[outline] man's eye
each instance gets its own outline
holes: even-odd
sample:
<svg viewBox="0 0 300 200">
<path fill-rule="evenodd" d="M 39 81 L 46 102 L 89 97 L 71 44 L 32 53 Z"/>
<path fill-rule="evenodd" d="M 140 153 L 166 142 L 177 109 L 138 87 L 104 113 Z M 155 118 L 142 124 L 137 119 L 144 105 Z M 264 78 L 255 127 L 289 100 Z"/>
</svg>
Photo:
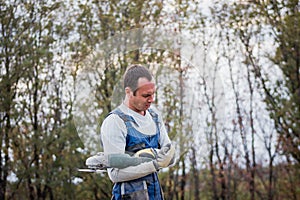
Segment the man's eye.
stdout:
<svg viewBox="0 0 300 200">
<path fill-rule="evenodd" d="M 145 94 L 147 95 L 142 95 L 142 97 L 147 98 L 153 96 L 150 94 Z"/>
</svg>

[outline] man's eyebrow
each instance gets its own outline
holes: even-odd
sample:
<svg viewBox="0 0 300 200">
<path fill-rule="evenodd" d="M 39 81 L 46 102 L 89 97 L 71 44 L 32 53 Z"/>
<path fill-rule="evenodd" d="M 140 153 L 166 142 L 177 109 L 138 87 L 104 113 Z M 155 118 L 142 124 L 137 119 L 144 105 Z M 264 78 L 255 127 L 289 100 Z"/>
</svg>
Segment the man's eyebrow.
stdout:
<svg viewBox="0 0 300 200">
<path fill-rule="evenodd" d="M 147 85 L 142 85 L 144 86 L 138 87 L 134 90 L 133 89 L 133 94 L 137 94 L 135 93 L 141 88 Z M 155 84 L 151 82 L 151 83 L 146 84 L 148 85 L 150 84 L 154 86 L 154 90 L 156 90 L 155 85 Z"/>
</svg>

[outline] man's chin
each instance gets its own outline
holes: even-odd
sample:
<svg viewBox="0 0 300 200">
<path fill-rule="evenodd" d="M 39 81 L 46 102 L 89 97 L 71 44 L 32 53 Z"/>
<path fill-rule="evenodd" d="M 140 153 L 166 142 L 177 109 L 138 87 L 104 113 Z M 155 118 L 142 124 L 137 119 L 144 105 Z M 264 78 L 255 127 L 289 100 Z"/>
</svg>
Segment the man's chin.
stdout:
<svg viewBox="0 0 300 200">
<path fill-rule="evenodd" d="M 147 105 L 145 106 L 145 110 L 149 109 L 151 105 L 150 103 L 149 105 Z"/>
</svg>

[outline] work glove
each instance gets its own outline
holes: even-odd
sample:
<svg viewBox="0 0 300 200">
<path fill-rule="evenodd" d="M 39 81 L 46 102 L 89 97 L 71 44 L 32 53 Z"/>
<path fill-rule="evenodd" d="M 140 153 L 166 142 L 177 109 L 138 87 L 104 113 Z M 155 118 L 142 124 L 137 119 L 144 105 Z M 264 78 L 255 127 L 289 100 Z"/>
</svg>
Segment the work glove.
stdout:
<svg viewBox="0 0 300 200">
<path fill-rule="evenodd" d="M 102 152 L 98 152 L 96 155 L 89 157 L 86 161 L 86 166 L 87 164 L 88 168 L 95 169 L 104 169 L 108 167 L 109 163 L 108 159 L 108 155 L 106 155 Z"/>
<path fill-rule="evenodd" d="M 131 156 L 127 154 L 118 153 L 114 154 L 104 154 L 103 152 L 99 152 L 95 155 L 90 157 L 86 160 L 86 165 L 91 169 L 99 169 L 114 168 L 118 168 L 120 169 L 132 166 L 136 166 L 140 164 L 145 162 L 149 162 L 156 158 L 155 156 L 156 156 L 155 152 L 153 149 L 149 148 L 150 149 L 144 149 L 139 151 L 133 156 Z"/>
<path fill-rule="evenodd" d="M 146 148 L 148 149 L 143 149 L 139 151 L 134 154 L 134 157 L 143 157 L 147 158 L 154 159 L 156 158 L 156 154 L 155 150 L 151 148 Z"/>
<path fill-rule="evenodd" d="M 158 150 L 156 150 L 156 159 L 154 161 L 154 165 L 156 168 L 158 170 L 162 168 L 165 168 L 173 164 L 175 155 L 175 149 L 173 145 L 170 143 Z"/>
</svg>

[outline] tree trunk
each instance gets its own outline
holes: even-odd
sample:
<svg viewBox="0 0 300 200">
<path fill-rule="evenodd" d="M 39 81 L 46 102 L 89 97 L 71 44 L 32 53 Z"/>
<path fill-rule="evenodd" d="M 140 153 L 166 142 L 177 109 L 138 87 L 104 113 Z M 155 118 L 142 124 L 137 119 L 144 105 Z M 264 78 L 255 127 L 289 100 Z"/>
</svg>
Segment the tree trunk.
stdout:
<svg viewBox="0 0 300 200">
<path fill-rule="evenodd" d="M 191 147 L 192 154 L 191 159 L 192 167 L 191 165 L 192 171 L 192 177 L 194 190 L 193 192 L 193 196 L 194 200 L 200 200 L 200 190 L 199 177 L 199 173 L 197 168 L 196 151 L 194 147 Z"/>
</svg>

